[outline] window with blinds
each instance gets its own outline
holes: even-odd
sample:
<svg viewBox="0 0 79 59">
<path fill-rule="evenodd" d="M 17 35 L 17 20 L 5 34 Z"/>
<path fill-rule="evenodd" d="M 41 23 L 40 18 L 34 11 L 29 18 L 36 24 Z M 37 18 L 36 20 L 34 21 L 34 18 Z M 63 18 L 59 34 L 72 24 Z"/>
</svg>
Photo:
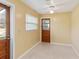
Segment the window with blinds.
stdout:
<svg viewBox="0 0 79 59">
<path fill-rule="evenodd" d="M 38 24 L 38 20 L 37 22 L 38 18 L 37 17 L 30 15 L 26 15 L 26 31 L 32 31 L 37 30 Z"/>
</svg>

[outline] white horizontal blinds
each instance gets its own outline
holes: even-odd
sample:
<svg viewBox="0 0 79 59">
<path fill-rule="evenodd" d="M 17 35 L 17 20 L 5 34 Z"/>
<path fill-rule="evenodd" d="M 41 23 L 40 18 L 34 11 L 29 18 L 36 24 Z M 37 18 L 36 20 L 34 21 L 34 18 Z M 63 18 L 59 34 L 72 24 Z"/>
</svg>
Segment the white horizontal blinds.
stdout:
<svg viewBox="0 0 79 59">
<path fill-rule="evenodd" d="M 32 30 L 30 31 L 37 30 L 38 20 L 37 22 L 38 18 L 31 15 L 26 15 L 26 30 L 28 31 Z"/>
</svg>

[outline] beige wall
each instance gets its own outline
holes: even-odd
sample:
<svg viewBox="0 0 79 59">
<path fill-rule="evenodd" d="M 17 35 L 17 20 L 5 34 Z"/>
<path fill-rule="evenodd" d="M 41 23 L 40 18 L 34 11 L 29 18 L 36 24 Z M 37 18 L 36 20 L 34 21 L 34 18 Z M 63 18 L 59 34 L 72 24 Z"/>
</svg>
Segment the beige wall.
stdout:
<svg viewBox="0 0 79 59">
<path fill-rule="evenodd" d="M 16 11 L 15 9 L 16 14 L 15 12 L 16 16 L 15 21 L 16 19 L 15 23 L 16 22 L 15 24 L 16 26 L 15 30 L 16 32 L 15 36 L 16 35 L 15 39 L 16 45 L 15 43 L 16 47 L 15 52 L 16 52 L 15 57 L 16 55 L 16 59 L 21 55 L 27 50 L 33 46 L 33 45 L 39 41 L 40 37 L 39 32 L 40 34 L 39 28 L 38 29 L 37 31 L 30 32 L 26 32 L 25 29 L 25 14 L 30 14 L 34 16 L 36 16 L 40 18 L 40 15 L 35 11 L 30 8 L 23 3 L 19 1 L 21 0 L 13 0 L 14 5 L 15 3 L 15 7 Z M 61 43 L 71 43 L 71 17 L 72 19 L 71 15 L 71 12 L 68 12 L 64 13 L 59 13 L 48 15 L 41 15 L 41 17 L 51 17 L 52 18 L 51 22 L 52 20 L 51 25 L 51 31 L 52 29 L 51 34 L 52 34 L 51 37 L 52 41 L 51 39 L 52 42 Z M 74 38 L 75 32 L 75 30 L 79 31 L 76 29 L 74 29 L 76 25 L 76 28 L 78 23 L 77 20 L 78 22 L 78 18 L 79 19 L 77 15 L 78 15 L 78 10 L 79 10 L 77 7 L 73 12 L 73 20 L 72 20 L 73 26 L 72 24 L 73 28 L 72 26 L 73 30 L 72 31 L 74 31 L 73 36 L 73 38 L 72 36 L 75 45 L 79 45 L 78 44 L 78 40 L 77 38 L 75 42 L 75 39 L 76 35 Z M 13 1 L 9 0 L 7 0 L 11 2 Z M 77 49 L 79 49 L 78 46 L 77 47 Z M 76 22 L 75 20 L 76 17 Z M 39 19 L 38 22 L 40 21 Z M 39 27 L 39 25 L 37 26 Z M 76 42 L 77 40 L 77 44 Z M 76 23 L 77 21 L 77 24 Z M 78 39 L 78 36 L 77 37 Z"/>
<path fill-rule="evenodd" d="M 36 11 L 33 10 L 29 7 L 24 4 L 25 3 L 20 2 L 20 0 L 13 0 L 13 2 L 15 5 L 15 55 L 16 59 L 21 55 L 35 44 L 38 42 L 39 42 L 39 36 L 40 38 L 39 33 L 39 24 L 38 25 L 38 29 L 36 31 L 26 32 L 25 27 L 25 16 L 26 14 L 30 14 L 39 18 L 39 15 Z M 10 2 L 12 2 L 12 0 L 7 0 Z M 39 21 L 39 20 L 38 18 L 38 23 Z"/>
<path fill-rule="evenodd" d="M 49 15 L 42 15 L 42 17 L 51 17 L 52 18 L 51 27 L 51 32 L 52 30 L 51 35 L 52 33 L 51 38 L 52 42 L 61 43 L 71 43 L 70 33 L 71 21 L 70 23 L 71 19 L 71 12 L 67 12 L 65 13 L 58 13 L 51 15 L 53 14 Z"/>
<path fill-rule="evenodd" d="M 72 15 L 72 41 L 73 45 L 78 52 L 79 55 L 79 5 L 73 10 Z"/>
</svg>

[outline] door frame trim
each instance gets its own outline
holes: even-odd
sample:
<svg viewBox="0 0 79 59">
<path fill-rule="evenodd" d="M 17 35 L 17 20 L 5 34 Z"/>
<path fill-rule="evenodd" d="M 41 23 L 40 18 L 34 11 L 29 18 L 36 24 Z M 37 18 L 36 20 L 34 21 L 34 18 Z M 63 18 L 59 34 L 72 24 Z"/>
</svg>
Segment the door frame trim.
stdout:
<svg viewBox="0 0 79 59">
<path fill-rule="evenodd" d="M 41 20 L 44 18 L 50 18 L 50 45 L 52 42 L 52 25 L 51 27 L 52 22 L 52 18 L 50 17 L 41 17 L 40 20 L 40 43 L 42 39 L 41 40 L 42 36 L 42 32 L 41 28 L 42 30 L 41 24 Z"/>
<path fill-rule="evenodd" d="M 0 4 L 1 3 L 5 5 L 10 7 L 10 59 L 15 59 L 15 5 L 14 4 L 4 0 L 0 0 Z"/>
</svg>

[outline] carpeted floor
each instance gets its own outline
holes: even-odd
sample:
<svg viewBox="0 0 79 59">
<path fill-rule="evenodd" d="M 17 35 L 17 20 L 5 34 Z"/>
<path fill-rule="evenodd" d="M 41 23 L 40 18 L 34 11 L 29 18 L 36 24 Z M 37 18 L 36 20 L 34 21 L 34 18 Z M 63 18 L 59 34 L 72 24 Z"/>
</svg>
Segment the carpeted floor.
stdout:
<svg viewBox="0 0 79 59">
<path fill-rule="evenodd" d="M 40 43 L 39 45 L 32 49 L 29 53 L 25 55 L 22 59 L 79 59 L 79 57 L 77 56 L 72 48 L 72 47 L 65 46 L 57 45 L 53 45 L 44 43 Z"/>
</svg>

